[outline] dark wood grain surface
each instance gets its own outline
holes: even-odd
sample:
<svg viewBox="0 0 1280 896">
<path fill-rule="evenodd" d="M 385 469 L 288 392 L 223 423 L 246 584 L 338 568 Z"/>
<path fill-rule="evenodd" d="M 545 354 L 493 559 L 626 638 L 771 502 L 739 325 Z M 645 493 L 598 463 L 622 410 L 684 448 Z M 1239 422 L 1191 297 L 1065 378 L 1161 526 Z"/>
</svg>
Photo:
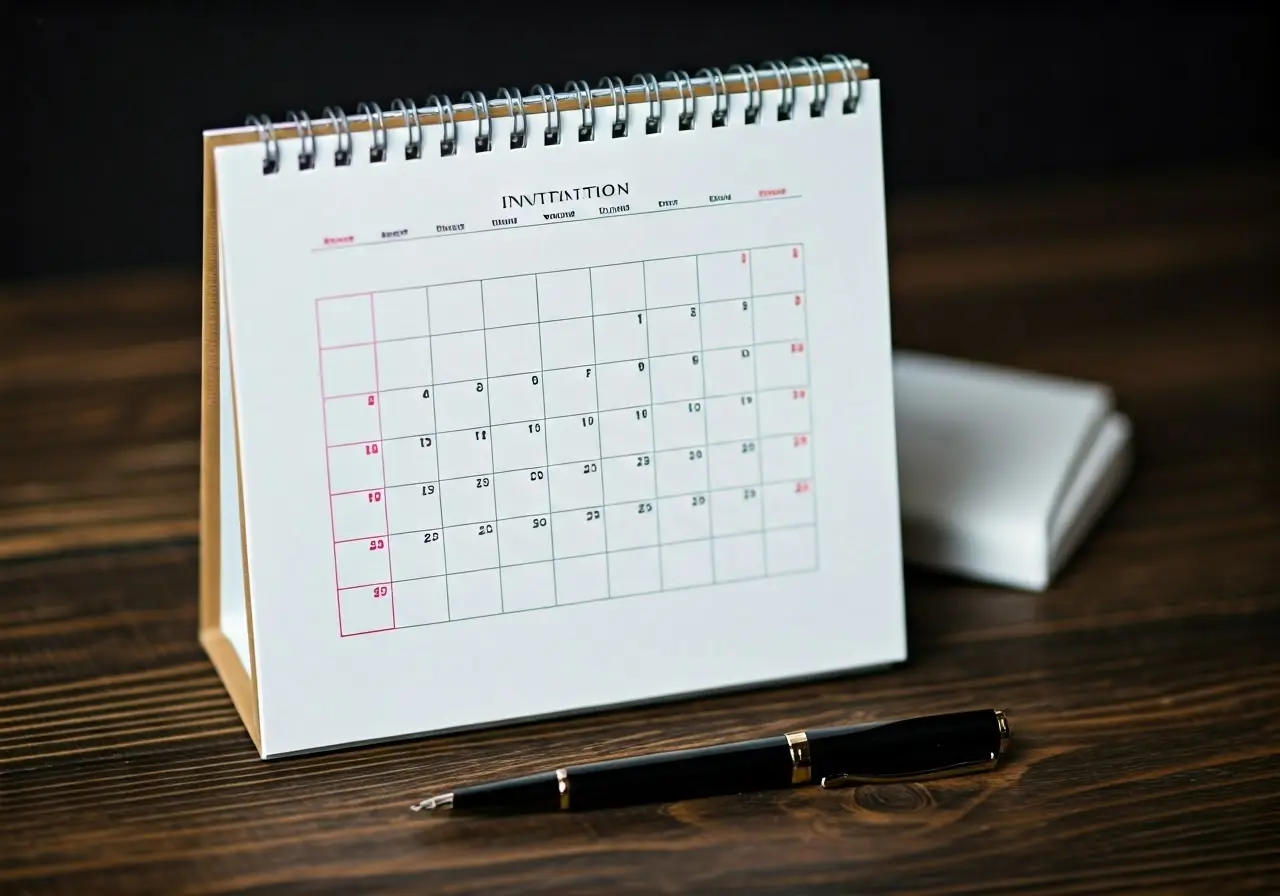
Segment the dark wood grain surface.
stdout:
<svg viewBox="0 0 1280 896">
<path fill-rule="evenodd" d="M 1108 382 L 1135 423 L 1139 454 L 1133 481 L 1056 585 L 1045 594 L 1023 594 L 909 571 L 910 663 L 888 672 L 540 724 L 262 763 L 195 640 L 199 310 L 197 274 L 130 276 L 4 289 L 0 302 L 0 893 L 482 892 L 921 892 L 925 893 L 1280 890 L 1280 321 L 1275 285 L 1277 172 L 1258 169 L 891 202 L 896 343 Z M 477 776 L 816 725 L 982 706 L 1003 707 L 1014 726 L 1014 747 L 997 772 L 967 778 L 826 792 L 813 788 L 598 813 L 494 820 L 424 818 L 405 811 L 410 800 Z"/>
</svg>

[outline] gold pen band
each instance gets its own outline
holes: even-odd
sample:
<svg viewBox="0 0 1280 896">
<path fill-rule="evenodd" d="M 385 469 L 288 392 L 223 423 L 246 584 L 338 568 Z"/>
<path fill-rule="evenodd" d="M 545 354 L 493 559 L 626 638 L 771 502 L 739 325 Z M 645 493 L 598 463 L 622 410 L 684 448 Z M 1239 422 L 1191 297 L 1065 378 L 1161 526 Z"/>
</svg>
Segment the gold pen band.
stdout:
<svg viewBox="0 0 1280 896">
<path fill-rule="evenodd" d="M 792 776 L 791 781 L 793 785 L 807 783 L 811 780 L 812 773 L 809 740 L 805 731 L 790 732 L 785 735 L 789 747 L 792 763 Z"/>
<path fill-rule="evenodd" d="M 556 770 L 555 774 L 559 793 L 559 808 L 567 811 L 570 807 L 570 783 L 567 768 L 561 768 Z"/>
</svg>

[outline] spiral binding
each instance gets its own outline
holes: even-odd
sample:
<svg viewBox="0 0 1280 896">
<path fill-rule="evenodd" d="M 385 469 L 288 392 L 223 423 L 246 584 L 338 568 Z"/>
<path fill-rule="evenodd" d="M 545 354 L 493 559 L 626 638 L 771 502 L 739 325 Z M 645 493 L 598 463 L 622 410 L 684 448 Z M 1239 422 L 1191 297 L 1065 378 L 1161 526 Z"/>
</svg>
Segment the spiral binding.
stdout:
<svg viewBox="0 0 1280 896">
<path fill-rule="evenodd" d="M 730 84 L 742 86 L 747 105 L 741 111 L 743 125 L 759 124 L 763 105 L 760 70 L 750 64 L 735 64 L 725 73 L 714 67 L 700 69 L 692 79 L 685 71 L 669 71 L 663 81 L 648 73 L 636 74 L 628 87 L 619 77 L 604 77 L 594 91 L 584 80 L 572 81 L 559 93 L 548 84 L 536 84 L 528 95 L 502 88 L 491 101 L 480 91 L 467 91 L 456 106 L 447 95 L 432 95 L 421 109 L 411 100 L 395 98 L 385 114 L 376 102 L 361 102 L 353 119 L 367 126 L 373 137 L 368 160 L 375 164 L 389 159 L 388 132 L 391 127 L 407 129 L 404 159 L 422 159 L 426 126 L 440 127 L 440 155 L 457 155 L 459 116 L 476 121 L 475 153 L 489 152 L 493 143 L 493 110 L 502 109 L 514 122 L 509 139 L 509 149 L 527 148 L 529 110 L 548 115 L 542 138 L 546 146 L 562 143 L 562 107 L 567 103 L 582 116 L 577 131 L 578 143 L 597 139 L 596 100 L 605 100 L 614 107 L 607 133 L 613 138 L 629 136 L 631 102 L 640 101 L 644 108 L 644 134 L 661 132 L 664 102 L 679 102 L 678 130 L 692 130 L 696 125 L 696 100 L 699 88 L 709 88 L 715 102 L 710 121 L 712 128 L 730 124 Z M 826 54 L 821 61 L 811 56 L 797 57 L 788 65 L 776 60 L 762 63 L 783 94 L 776 111 L 780 122 L 793 118 L 797 96 L 796 74 L 803 73 L 814 92 L 808 111 L 811 118 L 825 115 L 831 90 L 827 74 L 841 74 L 845 87 L 840 114 L 856 114 L 861 96 L 859 73 L 864 63 L 841 54 Z M 323 109 L 323 123 L 338 139 L 332 160 L 335 167 L 349 166 L 353 160 L 352 120 L 336 105 Z M 299 170 L 314 169 L 319 158 L 314 123 L 304 110 L 286 114 L 300 144 L 297 158 Z M 254 128 L 263 147 L 262 173 L 277 174 L 281 166 L 279 141 L 272 121 L 267 115 L 249 115 L 245 124 Z M 677 98 L 663 100 L 663 90 L 675 90 Z M 424 125 L 423 116 L 434 116 L 435 125 Z"/>
</svg>

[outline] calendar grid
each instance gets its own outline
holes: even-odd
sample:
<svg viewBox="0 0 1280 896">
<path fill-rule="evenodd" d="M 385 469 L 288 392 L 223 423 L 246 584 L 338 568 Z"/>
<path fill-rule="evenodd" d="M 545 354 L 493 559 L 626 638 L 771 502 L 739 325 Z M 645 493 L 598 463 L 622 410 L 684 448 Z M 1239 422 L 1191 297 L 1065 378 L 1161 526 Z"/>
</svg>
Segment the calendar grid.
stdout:
<svg viewBox="0 0 1280 896">
<path fill-rule="evenodd" d="M 341 637 L 587 602 L 757 580 L 817 569 L 817 522 L 812 463 L 811 382 L 802 244 L 794 243 L 369 292 L 316 299 L 322 410 L 339 620 Z"/>
</svg>

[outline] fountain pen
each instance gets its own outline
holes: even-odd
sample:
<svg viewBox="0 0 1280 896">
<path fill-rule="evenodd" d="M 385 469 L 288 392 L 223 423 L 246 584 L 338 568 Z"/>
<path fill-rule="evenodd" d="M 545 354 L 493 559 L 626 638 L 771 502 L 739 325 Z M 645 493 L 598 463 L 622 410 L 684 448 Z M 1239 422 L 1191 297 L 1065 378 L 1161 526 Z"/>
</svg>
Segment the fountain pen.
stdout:
<svg viewBox="0 0 1280 896">
<path fill-rule="evenodd" d="M 412 805 L 410 809 L 499 814 L 568 810 L 588 810 L 716 796 L 818 783 L 827 789 L 865 783 L 912 781 L 970 773 L 994 768 L 1012 733 L 1005 715 L 998 710 L 984 709 L 885 722 L 798 731 L 766 738 L 589 763 L 526 776 L 462 787 Z"/>
</svg>

